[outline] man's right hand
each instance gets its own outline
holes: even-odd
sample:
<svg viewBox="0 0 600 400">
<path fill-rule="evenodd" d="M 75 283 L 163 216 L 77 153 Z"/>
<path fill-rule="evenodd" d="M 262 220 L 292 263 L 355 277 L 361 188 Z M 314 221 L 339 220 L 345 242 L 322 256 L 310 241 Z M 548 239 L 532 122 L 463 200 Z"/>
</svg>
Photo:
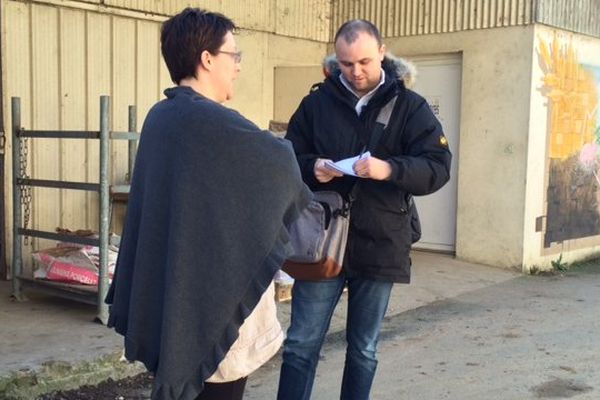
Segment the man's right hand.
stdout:
<svg viewBox="0 0 600 400">
<path fill-rule="evenodd" d="M 318 158 L 315 162 L 314 167 L 314 173 L 317 180 L 321 183 L 325 183 L 330 181 L 336 177 L 342 177 L 343 175 L 341 172 L 330 169 L 325 164 L 326 161 L 332 161 L 328 159 L 322 159 Z"/>
</svg>

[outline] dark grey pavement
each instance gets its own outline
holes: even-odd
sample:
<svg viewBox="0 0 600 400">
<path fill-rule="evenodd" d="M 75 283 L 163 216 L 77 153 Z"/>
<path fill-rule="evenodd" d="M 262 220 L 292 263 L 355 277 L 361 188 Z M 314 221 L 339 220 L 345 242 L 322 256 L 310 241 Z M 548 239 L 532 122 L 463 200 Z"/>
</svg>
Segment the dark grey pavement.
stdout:
<svg viewBox="0 0 600 400">
<path fill-rule="evenodd" d="M 392 312 L 386 318 L 379 346 L 379 367 L 372 394 L 373 400 L 485 400 L 565 399 L 590 400 L 600 398 L 600 264 L 567 272 L 561 276 L 520 276 L 447 297 L 396 313 Z M 344 362 L 345 344 L 343 331 L 329 336 L 324 351 L 324 357 L 319 366 L 312 400 L 339 399 L 339 385 Z M 249 378 L 246 400 L 271 399 L 276 390 L 280 360 L 275 359 Z M 463 275 L 458 270 L 447 271 L 442 274 Z M 398 299 L 404 296 L 396 292 L 394 303 L 398 307 Z M 435 274 L 443 270 L 429 269 L 428 273 Z M 446 283 L 452 286 L 456 283 L 450 278 Z"/>
</svg>

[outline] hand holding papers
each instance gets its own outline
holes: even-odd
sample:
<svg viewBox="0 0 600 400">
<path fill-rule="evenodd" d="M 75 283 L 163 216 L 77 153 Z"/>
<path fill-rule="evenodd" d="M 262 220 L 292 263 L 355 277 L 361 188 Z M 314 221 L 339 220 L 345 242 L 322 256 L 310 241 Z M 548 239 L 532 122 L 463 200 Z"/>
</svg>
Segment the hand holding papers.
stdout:
<svg viewBox="0 0 600 400">
<path fill-rule="evenodd" d="M 325 161 L 325 165 L 326 167 L 344 174 L 353 176 L 357 176 L 353 168 L 354 164 L 360 159 L 366 158 L 370 157 L 370 152 L 369 151 L 357 156 L 340 160 L 336 162 L 329 161 L 329 160 Z"/>
</svg>

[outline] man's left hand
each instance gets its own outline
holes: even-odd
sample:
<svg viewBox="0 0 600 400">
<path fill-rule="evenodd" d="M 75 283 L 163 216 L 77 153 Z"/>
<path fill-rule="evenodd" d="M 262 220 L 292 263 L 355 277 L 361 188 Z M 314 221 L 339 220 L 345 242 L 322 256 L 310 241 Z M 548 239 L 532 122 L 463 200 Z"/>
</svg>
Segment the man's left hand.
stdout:
<svg viewBox="0 0 600 400">
<path fill-rule="evenodd" d="M 392 168 L 389 162 L 373 157 L 368 157 L 357 160 L 353 167 L 355 172 L 359 177 L 364 178 L 368 178 L 376 180 L 389 180 L 392 172 Z"/>
</svg>

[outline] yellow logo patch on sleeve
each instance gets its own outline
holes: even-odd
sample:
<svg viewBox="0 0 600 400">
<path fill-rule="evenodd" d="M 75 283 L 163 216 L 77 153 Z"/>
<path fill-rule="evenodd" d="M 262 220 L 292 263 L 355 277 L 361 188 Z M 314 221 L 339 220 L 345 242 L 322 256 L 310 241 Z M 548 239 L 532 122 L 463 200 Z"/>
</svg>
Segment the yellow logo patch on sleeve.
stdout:
<svg viewBox="0 0 600 400">
<path fill-rule="evenodd" d="M 448 147 L 448 142 L 445 136 L 444 135 L 440 135 L 440 140 L 439 138 L 440 145 L 444 147 Z"/>
</svg>

